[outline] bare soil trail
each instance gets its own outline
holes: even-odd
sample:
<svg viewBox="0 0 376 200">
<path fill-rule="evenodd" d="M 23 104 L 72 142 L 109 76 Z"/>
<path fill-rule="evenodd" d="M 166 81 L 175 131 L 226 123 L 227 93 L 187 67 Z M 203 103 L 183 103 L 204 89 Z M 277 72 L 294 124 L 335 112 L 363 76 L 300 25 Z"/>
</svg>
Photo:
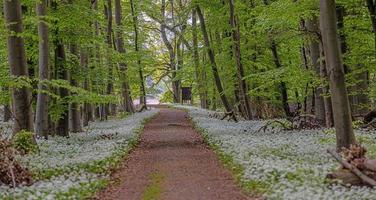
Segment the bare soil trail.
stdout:
<svg viewBox="0 0 376 200">
<path fill-rule="evenodd" d="M 244 194 L 236 185 L 230 172 L 222 166 L 215 153 L 205 145 L 203 139 L 194 129 L 188 118 L 187 113 L 181 110 L 162 108 L 157 117 L 146 124 L 140 143 L 124 162 L 122 168 L 113 174 L 113 179 L 115 183 L 98 194 L 98 199 L 147 200 L 151 199 L 172 200 L 235 200 L 252 199 Z"/>
</svg>

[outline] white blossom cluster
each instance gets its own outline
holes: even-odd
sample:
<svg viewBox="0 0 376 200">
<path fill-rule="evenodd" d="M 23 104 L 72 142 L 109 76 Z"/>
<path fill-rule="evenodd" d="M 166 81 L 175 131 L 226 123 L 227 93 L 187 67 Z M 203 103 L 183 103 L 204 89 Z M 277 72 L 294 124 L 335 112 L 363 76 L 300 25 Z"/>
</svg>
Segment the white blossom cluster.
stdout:
<svg viewBox="0 0 376 200">
<path fill-rule="evenodd" d="M 38 154 L 32 154 L 22 159 L 28 163 L 28 166 L 33 170 L 37 170 L 70 166 L 69 167 L 79 164 L 92 162 L 102 160 L 110 156 L 119 145 L 125 143 L 134 137 L 134 130 L 140 127 L 143 120 L 151 116 L 157 112 L 156 110 L 149 111 L 135 114 L 123 120 L 112 120 L 101 122 L 97 122 L 92 124 L 87 127 L 85 132 L 77 133 L 71 133 L 69 138 L 59 137 L 50 138 L 49 140 L 38 140 L 39 152 Z"/>
<path fill-rule="evenodd" d="M 0 139 L 10 139 L 12 131 L 12 126 L 13 122 L 12 121 L 6 122 L 0 121 Z"/>
<path fill-rule="evenodd" d="M 331 186 L 325 182 L 325 176 L 331 171 L 340 165 L 326 153 L 327 148 L 335 148 L 335 137 L 334 133 L 327 133 L 323 130 L 311 130 L 289 131 L 265 129 L 267 131 L 260 130 L 266 123 L 266 121 L 241 121 L 237 123 L 213 118 L 213 111 L 209 111 L 192 107 L 184 106 L 177 106 L 188 110 L 191 117 L 197 126 L 203 130 L 211 142 L 215 144 L 225 153 L 233 157 L 235 163 L 240 164 L 244 169 L 244 173 L 242 176 L 243 182 L 251 182 L 265 189 L 264 192 L 268 199 L 284 199 L 319 200 L 326 199 L 330 200 L 334 199 L 343 200 L 362 199 L 366 200 L 376 199 L 376 190 L 366 187 L 357 187 L 347 188 L 339 185 Z M 376 143 L 376 133 L 362 131 L 357 133 L 357 137 L 365 141 L 364 145 L 371 147 Z"/>
<path fill-rule="evenodd" d="M 107 177 L 104 175 L 99 175 L 82 171 L 78 171 L 51 178 L 52 179 L 37 182 L 30 186 L 21 186 L 13 189 L 7 186 L 0 186 L 0 199 L 19 199 L 38 200 L 42 200 L 67 199 L 80 199 L 80 193 L 72 195 L 72 190 L 78 189 L 82 191 L 95 191 L 96 184 L 101 184 L 100 180 L 103 180 Z"/>
<path fill-rule="evenodd" d="M 52 137 L 48 140 L 38 139 L 39 153 L 27 155 L 19 158 L 31 171 L 36 172 L 47 170 L 54 171 L 62 170 L 63 174 L 59 173 L 46 180 L 41 180 L 35 183 L 31 186 L 24 186 L 13 189 L 5 186 L 0 186 L 0 199 L 7 197 L 12 197 L 12 199 L 59 199 L 59 195 L 64 199 L 82 199 L 65 193 L 70 193 L 72 189 L 82 188 L 72 194 L 81 193 L 86 190 L 91 190 L 105 178 L 106 174 L 95 174 L 86 170 L 80 170 L 81 166 L 105 160 L 126 146 L 131 139 L 135 137 L 137 130 L 141 127 L 144 120 L 151 117 L 160 111 L 155 109 L 144 112 L 135 114 L 124 119 L 116 119 L 103 122 L 95 122 L 86 127 L 84 132 L 78 133 L 71 133 L 69 138 L 56 137 Z"/>
</svg>

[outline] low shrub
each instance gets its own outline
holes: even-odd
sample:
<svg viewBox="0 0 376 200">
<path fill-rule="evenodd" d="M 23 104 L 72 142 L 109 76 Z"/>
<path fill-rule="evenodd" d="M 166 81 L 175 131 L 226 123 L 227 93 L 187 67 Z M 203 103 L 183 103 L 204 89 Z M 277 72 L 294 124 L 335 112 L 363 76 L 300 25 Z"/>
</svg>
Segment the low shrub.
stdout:
<svg viewBox="0 0 376 200">
<path fill-rule="evenodd" d="M 34 135 L 33 133 L 25 131 L 21 131 L 14 136 L 13 139 L 12 143 L 14 148 L 18 150 L 21 154 L 25 154 L 34 153 L 38 151 L 38 147 L 35 140 Z"/>
</svg>

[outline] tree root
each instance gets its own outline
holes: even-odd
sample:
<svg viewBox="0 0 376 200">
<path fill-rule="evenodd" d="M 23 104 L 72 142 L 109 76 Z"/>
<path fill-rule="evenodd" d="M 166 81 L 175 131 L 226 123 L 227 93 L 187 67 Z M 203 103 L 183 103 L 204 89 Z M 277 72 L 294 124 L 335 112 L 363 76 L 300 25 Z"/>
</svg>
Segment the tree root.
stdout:
<svg viewBox="0 0 376 200">
<path fill-rule="evenodd" d="M 146 104 L 142 104 L 141 108 L 138 110 L 136 111 L 139 112 L 143 112 L 144 110 L 148 110 L 148 108 Z"/>
</svg>

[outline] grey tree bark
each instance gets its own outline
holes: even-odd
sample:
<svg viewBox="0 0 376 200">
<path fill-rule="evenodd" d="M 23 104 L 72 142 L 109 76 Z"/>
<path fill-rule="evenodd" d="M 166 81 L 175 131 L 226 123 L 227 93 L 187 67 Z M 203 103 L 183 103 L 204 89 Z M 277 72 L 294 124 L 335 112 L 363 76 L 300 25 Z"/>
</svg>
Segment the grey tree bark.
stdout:
<svg viewBox="0 0 376 200">
<path fill-rule="evenodd" d="M 122 83 L 122 91 L 123 101 L 124 111 L 132 113 L 134 113 L 134 109 L 131 96 L 128 79 L 127 72 L 127 67 L 126 63 L 122 61 L 119 64 L 120 71 Z M 123 34 L 122 27 L 122 15 L 121 0 L 115 0 L 115 21 L 117 28 L 116 33 L 115 31 L 116 39 L 116 47 L 117 51 L 121 54 L 125 54 L 124 42 L 122 34 Z"/>
<path fill-rule="evenodd" d="M 177 73 L 176 54 L 174 47 L 169 40 L 166 31 L 167 27 L 165 19 L 166 17 L 166 1 L 162 0 L 161 7 L 161 11 L 162 17 L 160 25 L 161 35 L 163 41 L 167 49 L 168 49 L 170 62 L 170 67 L 172 78 L 172 83 L 173 97 L 174 103 L 180 103 L 180 86 L 178 80 L 175 80 L 176 78 Z M 173 30 L 174 34 L 176 33 Z"/>
<path fill-rule="evenodd" d="M 69 93 L 68 89 L 64 88 L 59 88 L 59 93 L 62 100 L 61 105 L 61 109 L 63 109 L 63 111 L 62 115 L 58 121 L 56 129 L 57 135 L 65 137 L 69 137 L 69 106 L 68 99 Z M 58 78 L 64 80 L 69 80 L 69 73 L 67 69 L 66 68 L 66 57 L 65 48 L 61 40 L 59 39 L 58 38 L 55 44 L 55 66 L 58 72 Z"/>
<path fill-rule="evenodd" d="M 109 95 L 113 94 L 114 90 L 113 75 L 113 64 L 112 59 L 111 50 L 113 47 L 112 43 L 113 37 L 112 39 L 113 23 L 113 14 L 112 10 L 113 8 L 112 4 L 112 0 L 108 0 L 105 2 L 107 2 L 104 8 L 105 10 L 105 16 L 107 21 L 107 25 L 106 32 L 107 30 L 106 37 L 106 41 L 108 46 L 107 55 L 107 63 L 109 71 L 108 76 L 107 90 L 107 94 Z M 108 104 L 110 105 L 106 105 L 106 113 L 107 113 L 113 116 L 116 115 L 116 104 L 112 103 Z"/>
<path fill-rule="evenodd" d="M 88 91 L 90 90 L 89 85 L 89 78 L 87 74 L 88 70 L 88 59 L 87 50 L 84 48 L 80 48 L 80 66 L 82 66 L 85 73 L 85 77 L 83 85 L 83 88 Z M 89 125 L 89 121 L 93 121 L 93 117 L 92 106 L 91 104 L 86 102 L 87 103 L 84 103 L 82 110 L 82 120 L 83 126 L 87 126 Z"/>
<path fill-rule="evenodd" d="M 288 101 L 288 96 L 286 83 L 283 81 L 281 81 L 279 87 L 279 88 L 281 95 L 281 102 L 284 110 L 287 117 L 292 117 L 293 115 L 293 114 L 290 109 L 290 107 Z M 282 66 L 280 59 L 278 54 L 277 45 L 273 39 L 271 39 L 271 48 L 270 46 L 273 56 L 274 62 L 277 68 L 281 68 Z"/>
<path fill-rule="evenodd" d="M 236 18 L 235 11 L 234 0 L 229 0 L 230 14 L 230 22 L 232 29 L 232 36 L 234 44 L 233 47 L 233 51 L 235 56 L 237 68 L 237 75 L 238 85 L 240 86 L 239 95 L 241 102 L 242 109 L 244 113 L 242 114 L 244 115 L 246 119 L 252 119 L 252 112 L 250 103 L 250 99 L 248 95 L 248 86 L 246 80 L 244 79 L 245 75 L 244 67 L 241 58 L 242 57 L 241 53 L 241 49 L 240 44 L 241 46 L 239 25 Z"/>
<path fill-rule="evenodd" d="M 234 113 L 233 108 L 230 104 L 222 86 L 222 82 L 219 75 L 214 53 L 210 45 L 210 43 L 206 27 L 204 16 L 202 13 L 201 9 L 197 4 L 196 9 L 200 22 L 201 29 L 206 49 L 207 49 L 207 53 L 210 60 L 211 65 L 216 87 L 219 94 L 222 102 L 226 110 L 228 116 L 232 118 L 233 120 L 237 121 L 236 117 Z"/>
<path fill-rule="evenodd" d="M 36 111 L 35 128 L 35 133 L 40 136 L 42 136 L 47 139 L 48 137 L 49 126 L 48 119 L 48 95 L 44 91 L 48 90 L 48 88 L 44 82 L 49 79 L 49 31 L 48 26 L 46 21 L 47 11 L 47 0 L 42 0 L 36 4 L 36 12 L 39 18 L 38 26 L 39 44 L 39 77 L 37 103 Z"/>
<path fill-rule="evenodd" d="M 141 93 L 140 98 L 140 106 L 141 106 L 139 111 L 141 111 L 145 109 L 147 109 L 146 95 L 145 80 L 143 73 L 143 68 L 141 64 L 141 60 L 139 52 L 139 39 L 138 20 L 138 14 L 135 7 L 134 0 L 130 0 L 131 10 L 132 17 L 133 21 L 134 37 L 134 44 L 135 52 L 139 54 L 138 57 L 137 61 L 138 67 L 138 71 L 140 80 L 140 89 Z"/>
<path fill-rule="evenodd" d="M 345 76 L 340 46 L 338 39 L 338 35 L 336 23 L 336 7 L 335 0 L 320 0 L 320 23 L 327 68 L 329 71 L 331 96 L 333 108 L 334 123 L 336 132 L 337 146 L 339 150 L 344 147 L 347 148 L 356 142 L 352 126 L 351 113 L 345 81 Z"/>
<path fill-rule="evenodd" d="M 20 0 L 5 0 L 3 5 L 6 27 L 11 34 L 7 36 L 8 59 L 10 68 L 10 72 L 12 76 L 19 77 L 28 77 L 28 69 L 26 59 L 26 54 L 25 50 L 24 39 L 19 35 L 23 33 L 22 13 Z M 13 130 L 13 134 L 15 134 L 22 130 L 33 131 L 32 102 L 31 92 L 29 88 L 25 87 L 20 88 L 12 88 L 12 110 L 14 119 Z"/>
<path fill-rule="evenodd" d="M 75 102 L 74 102 L 70 104 L 70 124 L 71 132 L 76 133 L 78 132 L 82 132 L 81 117 L 80 111 L 80 107 L 79 103 Z M 70 47 L 70 49 L 71 53 L 77 57 L 78 60 L 80 57 L 77 45 L 76 44 L 72 44 Z M 77 87 L 79 86 L 77 81 L 73 73 L 71 73 L 70 80 L 71 85 Z M 83 67 L 85 66 L 80 66 Z"/>
<path fill-rule="evenodd" d="M 322 87 L 322 91 L 324 96 L 325 116 L 325 121 L 326 127 L 330 128 L 334 126 L 333 113 L 332 103 L 330 95 L 330 90 L 328 84 L 323 83 Z M 320 76 L 322 80 L 329 80 L 328 74 L 327 71 L 325 57 L 324 48 L 321 39 L 320 42 L 320 46 L 319 44 L 321 58 L 320 61 Z"/>
<path fill-rule="evenodd" d="M 314 68 L 317 76 L 320 77 L 320 55 L 321 57 L 320 50 L 320 42 L 319 44 L 320 39 L 319 36 L 320 32 L 317 18 L 312 18 L 314 19 L 307 20 L 306 23 L 306 27 L 308 31 L 312 34 L 312 38 L 311 38 L 309 47 L 310 51 L 310 58 L 312 65 Z M 314 98 L 315 104 L 315 115 L 318 120 L 324 124 L 326 121 L 325 116 L 325 106 L 323 94 L 323 89 L 322 85 L 315 89 L 315 100 Z"/>
<path fill-rule="evenodd" d="M 69 81 L 69 73 L 66 66 L 66 56 L 65 47 L 62 39 L 59 34 L 59 27 L 56 20 L 55 22 L 54 37 L 54 62 L 55 78 L 58 79 Z M 60 109 L 62 109 L 62 113 L 56 125 L 56 134 L 63 137 L 69 137 L 69 104 L 68 100 L 69 94 L 69 90 L 65 88 L 61 87 L 58 91 L 60 98 Z M 52 9 L 57 10 L 58 5 L 57 1 L 52 1 L 51 4 Z"/>
<path fill-rule="evenodd" d="M 205 69 L 202 68 L 204 67 L 200 67 L 200 60 L 198 48 L 198 40 L 197 21 L 197 17 L 196 8 L 192 9 L 192 28 L 193 48 L 193 57 L 195 68 L 195 72 L 197 84 L 198 85 L 199 95 L 201 108 L 206 109 L 208 108 L 208 102 L 207 91 L 206 89 L 207 87 L 204 81 L 205 79 Z"/>
</svg>

